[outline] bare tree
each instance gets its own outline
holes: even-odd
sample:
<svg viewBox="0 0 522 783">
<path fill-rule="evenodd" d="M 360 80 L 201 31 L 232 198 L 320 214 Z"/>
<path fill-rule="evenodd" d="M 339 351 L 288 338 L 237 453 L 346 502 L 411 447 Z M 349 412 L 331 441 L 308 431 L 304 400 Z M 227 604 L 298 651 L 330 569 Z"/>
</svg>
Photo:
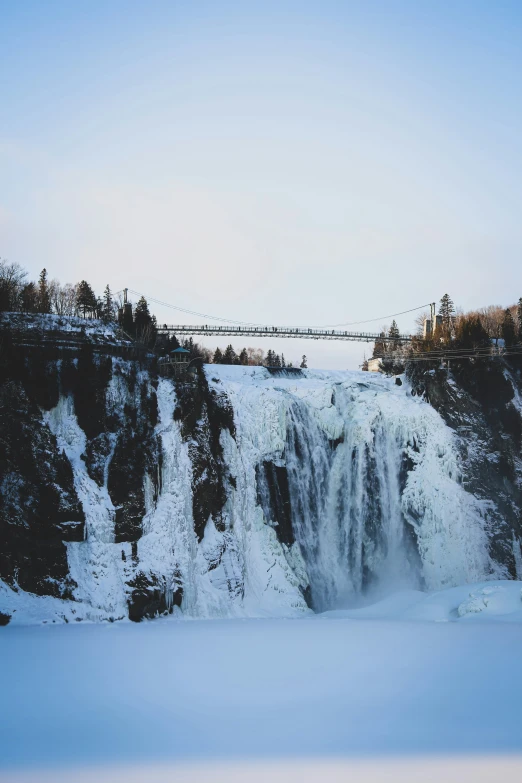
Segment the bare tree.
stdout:
<svg viewBox="0 0 522 783">
<path fill-rule="evenodd" d="M 26 313 L 34 313 L 38 312 L 38 290 L 34 282 L 30 282 L 22 287 L 19 299 L 21 312 Z"/>
<path fill-rule="evenodd" d="M 20 308 L 20 297 L 27 275 L 26 271 L 17 263 L 9 263 L 5 260 L 0 259 L 0 311 L 18 311 Z"/>
<path fill-rule="evenodd" d="M 48 290 L 51 304 L 52 312 L 62 316 L 63 314 L 60 307 L 59 300 L 59 293 L 61 286 L 58 280 L 54 278 L 48 284 Z"/>
<path fill-rule="evenodd" d="M 204 364 L 208 364 L 212 363 L 213 355 L 212 350 L 204 346 L 197 344 Z"/>
<path fill-rule="evenodd" d="M 72 284 L 68 283 L 63 286 L 61 294 L 63 300 L 64 314 L 71 316 L 78 316 L 79 314 L 77 303 L 78 288 L 77 284 Z"/>
<path fill-rule="evenodd" d="M 497 339 L 501 337 L 502 331 L 502 324 L 504 317 L 504 309 L 499 305 L 489 305 L 489 306 L 481 308 L 477 311 L 472 313 L 468 313 L 468 315 L 478 315 L 483 326 L 490 338 Z"/>
<path fill-rule="evenodd" d="M 247 355 L 247 362 L 249 366 L 260 366 L 264 365 L 265 359 L 265 351 L 259 348 L 249 347 L 246 349 Z"/>
<path fill-rule="evenodd" d="M 52 311 L 61 316 L 73 316 L 78 314 L 77 301 L 77 286 L 68 283 L 62 286 L 55 278 L 49 283 Z"/>
<path fill-rule="evenodd" d="M 416 334 L 419 336 L 423 336 L 424 332 L 424 324 L 425 320 L 430 320 L 430 315 L 426 310 L 416 316 L 415 320 L 416 330 Z"/>
</svg>

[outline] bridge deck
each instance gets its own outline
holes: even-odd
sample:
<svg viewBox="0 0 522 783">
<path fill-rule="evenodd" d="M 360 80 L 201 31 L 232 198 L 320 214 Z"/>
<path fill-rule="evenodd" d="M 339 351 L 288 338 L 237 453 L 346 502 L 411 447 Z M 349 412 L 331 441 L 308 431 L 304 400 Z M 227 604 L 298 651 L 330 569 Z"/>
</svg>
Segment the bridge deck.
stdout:
<svg viewBox="0 0 522 783">
<path fill-rule="evenodd" d="M 397 339 L 375 333 L 342 331 L 331 329 L 295 328 L 271 326 L 262 327 L 201 325 L 164 325 L 158 325 L 158 333 L 163 334 L 210 336 L 237 336 L 283 338 L 324 340 L 337 340 L 367 342 L 373 342 L 377 340 L 391 341 Z M 413 339 L 411 335 L 400 335 L 398 339 L 403 342 L 409 342 Z"/>
</svg>

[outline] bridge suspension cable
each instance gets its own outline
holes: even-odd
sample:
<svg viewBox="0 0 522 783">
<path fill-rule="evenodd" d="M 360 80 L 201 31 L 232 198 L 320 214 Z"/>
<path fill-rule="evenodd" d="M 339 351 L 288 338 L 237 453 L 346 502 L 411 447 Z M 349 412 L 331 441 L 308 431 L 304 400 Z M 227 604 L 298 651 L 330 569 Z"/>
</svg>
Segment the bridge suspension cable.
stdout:
<svg viewBox="0 0 522 783">
<path fill-rule="evenodd" d="M 233 324 L 242 326 L 259 327 L 265 327 L 266 324 L 251 322 L 247 322 L 220 317 L 195 311 L 177 306 L 128 288 L 128 291 L 138 296 L 143 296 L 146 300 L 174 310 L 195 316 L 228 324 Z M 316 326 L 312 326 L 306 325 L 300 326 L 293 324 L 284 328 L 306 328 L 317 329 L 334 328 L 346 326 L 351 326 L 382 321 L 389 318 L 393 318 L 429 307 L 431 303 L 427 303 L 407 310 L 374 318 L 358 321 Z"/>
</svg>

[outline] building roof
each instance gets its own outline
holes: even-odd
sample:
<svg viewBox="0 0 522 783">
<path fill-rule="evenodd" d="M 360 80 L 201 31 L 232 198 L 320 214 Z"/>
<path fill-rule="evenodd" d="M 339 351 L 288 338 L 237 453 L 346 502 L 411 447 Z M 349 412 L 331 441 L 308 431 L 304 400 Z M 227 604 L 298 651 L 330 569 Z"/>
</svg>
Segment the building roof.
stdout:
<svg viewBox="0 0 522 783">
<path fill-rule="evenodd" d="M 185 348 L 179 347 L 169 352 L 172 354 L 188 354 L 191 352 Z"/>
</svg>

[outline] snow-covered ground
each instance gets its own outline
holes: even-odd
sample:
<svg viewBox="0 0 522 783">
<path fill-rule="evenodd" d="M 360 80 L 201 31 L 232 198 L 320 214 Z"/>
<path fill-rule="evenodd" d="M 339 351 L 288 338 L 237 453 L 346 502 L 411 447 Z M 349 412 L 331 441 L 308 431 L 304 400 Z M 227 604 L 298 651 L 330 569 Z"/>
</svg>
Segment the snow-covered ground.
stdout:
<svg viewBox="0 0 522 783">
<path fill-rule="evenodd" d="M 32 331 L 45 332 L 57 331 L 70 333 L 71 336 L 82 333 L 90 337 L 102 336 L 106 338 L 116 339 L 119 333 L 117 325 L 113 322 L 107 323 L 99 319 L 87 319 L 79 317 L 61 316 L 54 314 L 33 314 L 10 312 L 0 314 L 0 324 L 7 326 L 15 330 L 20 329 L 30 332 Z"/>
<path fill-rule="evenodd" d="M 75 624 L 33 627 L 8 626 L 0 629 L 2 709 L 0 715 L 0 780 L 43 780 L 43 771 L 50 770 L 48 780 L 232 780 L 303 780 L 320 779 L 393 780 L 429 780 L 516 780 L 522 769 L 522 666 L 522 602 L 520 582 L 488 582 L 426 594 L 415 591 L 399 593 L 369 607 L 293 619 L 193 620 L 169 618 L 140 623 Z M 435 756 L 433 777 L 425 776 Z M 356 777 L 347 777 L 349 770 L 360 769 Z M 261 766 L 278 761 L 276 769 Z"/>
</svg>

